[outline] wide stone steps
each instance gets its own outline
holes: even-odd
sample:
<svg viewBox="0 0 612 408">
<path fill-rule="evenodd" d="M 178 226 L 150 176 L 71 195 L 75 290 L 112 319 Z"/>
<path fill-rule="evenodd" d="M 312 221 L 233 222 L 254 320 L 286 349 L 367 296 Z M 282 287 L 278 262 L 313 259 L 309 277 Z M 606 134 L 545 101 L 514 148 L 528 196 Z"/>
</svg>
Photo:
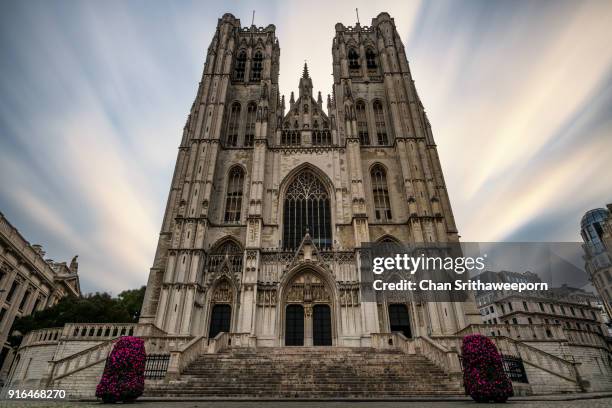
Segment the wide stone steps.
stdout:
<svg viewBox="0 0 612 408">
<path fill-rule="evenodd" d="M 458 381 L 451 378 L 423 356 L 407 355 L 398 350 L 377 350 L 369 348 L 311 347 L 261 347 L 256 349 L 230 349 L 218 354 L 206 354 L 201 356 L 185 369 L 179 380 L 168 383 L 148 383 L 145 392 L 146 396 L 184 397 L 263 398 L 379 398 L 436 395 L 461 395 L 463 391 Z"/>
</svg>

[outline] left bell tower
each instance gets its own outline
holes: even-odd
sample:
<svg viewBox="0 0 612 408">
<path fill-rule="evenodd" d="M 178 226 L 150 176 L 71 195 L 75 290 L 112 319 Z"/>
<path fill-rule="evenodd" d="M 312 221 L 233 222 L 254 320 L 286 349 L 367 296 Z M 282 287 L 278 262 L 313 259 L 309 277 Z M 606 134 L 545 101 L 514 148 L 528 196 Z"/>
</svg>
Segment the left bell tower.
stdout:
<svg viewBox="0 0 612 408">
<path fill-rule="evenodd" d="M 279 56 L 280 52 L 273 24 L 266 27 L 241 27 L 240 20 L 228 13 L 219 19 L 213 39 L 208 49 L 202 75 L 195 99 L 184 127 L 154 260 L 150 272 L 140 318 L 140 323 L 151 323 L 171 334 L 192 335 L 201 329 L 193 326 L 194 317 L 202 307 L 200 300 L 205 290 L 203 272 L 211 239 L 207 236 L 220 224 L 211 208 L 215 207 L 215 180 L 219 178 L 217 162 L 227 160 L 226 150 L 242 149 L 249 162 L 263 169 L 267 139 L 273 136 L 268 129 L 274 129 L 280 102 L 278 91 Z M 250 194 L 248 211 L 243 211 L 245 221 L 248 213 L 248 228 L 261 229 L 261 211 L 257 211 L 257 189 L 249 188 Z M 252 112 L 257 121 L 251 126 L 243 120 Z M 259 169 L 248 168 L 252 175 L 264 175 Z"/>
</svg>

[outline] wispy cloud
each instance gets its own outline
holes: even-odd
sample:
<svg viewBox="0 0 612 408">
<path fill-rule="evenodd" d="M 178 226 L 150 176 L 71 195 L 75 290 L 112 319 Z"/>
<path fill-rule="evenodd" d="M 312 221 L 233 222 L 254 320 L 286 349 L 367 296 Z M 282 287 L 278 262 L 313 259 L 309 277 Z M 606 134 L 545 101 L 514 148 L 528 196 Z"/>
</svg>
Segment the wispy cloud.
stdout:
<svg viewBox="0 0 612 408">
<path fill-rule="evenodd" d="M 308 62 L 315 89 L 331 93 L 331 42 L 336 21 L 353 26 L 357 7 L 364 26 L 383 9 L 392 15 L 405 42 L 417 88 L 432 122 L 460 230 L 465 240 L 523 239 L 577 240 L 577 223 L 583 211 L 611 200 L 610 164 L 612 160 L 612 72 L 612 50 L 609 46 L 612 6 L 605 2 L 524 2 L 519 6 L 486 2 L 292 2 L 186 2 L 178 4 L 144 1 L 95 3 L 90 2 L 0 3 L 0 208 L 31 242 L 42 242 L 55 260 L 67 260 L 78 252 L 84 289 L 117 291 L 144 283 L 151 265 L 182 128 L 200 78 L 203 61 L 218 18 L 229 10 L 248 25 L 254 8 L 256 25 L 276 24 L 281 47 L 281 92 L 287 95 L 296 88 L 305 58 Z"/>
</svg>

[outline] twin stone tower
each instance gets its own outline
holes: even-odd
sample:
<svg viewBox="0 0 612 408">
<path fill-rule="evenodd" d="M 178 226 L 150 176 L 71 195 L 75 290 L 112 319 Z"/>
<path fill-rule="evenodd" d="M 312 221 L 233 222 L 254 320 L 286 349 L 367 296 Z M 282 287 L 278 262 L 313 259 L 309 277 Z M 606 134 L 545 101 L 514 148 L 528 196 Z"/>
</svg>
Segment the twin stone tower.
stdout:
<svg viewBox="0 0 612 408">
<path fill-rule="evenodd" d="M 214 337 L 221 332 L 242 333 L 259 346 L 369 346 L 372 333 L 400 331 L 409 337 L 452 334 L 480 319 L 473 301 L 422 303 L 400 293 L 365 302 L 360 289 L 359 250 L 365 242 L 458 242 L 458 235 L 431 127 L 415 88 L 402 41 L 389 14 L 381 13 L 367 26 L 346 27 L 338 22 L 332 44 L 333 66 L 333 96 L 313 95 L 313 84 L 305 65 L 296 99 L 292 93 L 288 102 L 279 92 L 280 48 L 274 25 L 242 27 L 239 19 L 228 13 L 220 19 L 207 53 L 203 73 L 182 137 L 153 266 L 150 272 L 140 323 L 152 323 L 169 334 Z"/>
</svg>

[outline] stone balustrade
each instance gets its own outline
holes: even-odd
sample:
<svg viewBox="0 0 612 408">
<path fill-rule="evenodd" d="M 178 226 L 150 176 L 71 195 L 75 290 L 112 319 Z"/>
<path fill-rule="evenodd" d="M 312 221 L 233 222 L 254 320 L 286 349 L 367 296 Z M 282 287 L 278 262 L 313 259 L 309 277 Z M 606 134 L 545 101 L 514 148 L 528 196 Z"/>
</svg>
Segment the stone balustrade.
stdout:
<svg viewBox="0 0 612 408">
<path fill-rule="evenodd" d="M 64 328 L 52 328 L 48 329 L 44 329 L 36 330 L 31 331 L 25 335 L 22 341 L 21 345 L 22 347 L 27 346 L 50 344 L 58 343 L 60 341 L 63 329 Z"/>
<path fill-rule="evenodd" d="M 52 385 L 53 381 L 60 379 L 75 372 L 105 360 L 110 353 L 114 345 L 118 338 L 109 340 L 92 347 L 58 360 L 51 361 L 49 368 L 49 377 L 48 384 Z"/>
<path fill-rule="evenodd" d="M 606 340 L 603 336 L 598 333 L 566 328 L 564 330 L 566 334 L 568 341 L 573 344 L 579 345 L 583 345 L 601 347 L 609 351 L 609 346 Z"/>
<path fill-rule="evenodd" d="M 129 336 L 134 335 L 137 324 L 135 323 L 111 323 L 89 324 L 71 323 L 64 326 L 62 334 L 62 340 L 107 340 L 122 336 Z"/>
</svg>

